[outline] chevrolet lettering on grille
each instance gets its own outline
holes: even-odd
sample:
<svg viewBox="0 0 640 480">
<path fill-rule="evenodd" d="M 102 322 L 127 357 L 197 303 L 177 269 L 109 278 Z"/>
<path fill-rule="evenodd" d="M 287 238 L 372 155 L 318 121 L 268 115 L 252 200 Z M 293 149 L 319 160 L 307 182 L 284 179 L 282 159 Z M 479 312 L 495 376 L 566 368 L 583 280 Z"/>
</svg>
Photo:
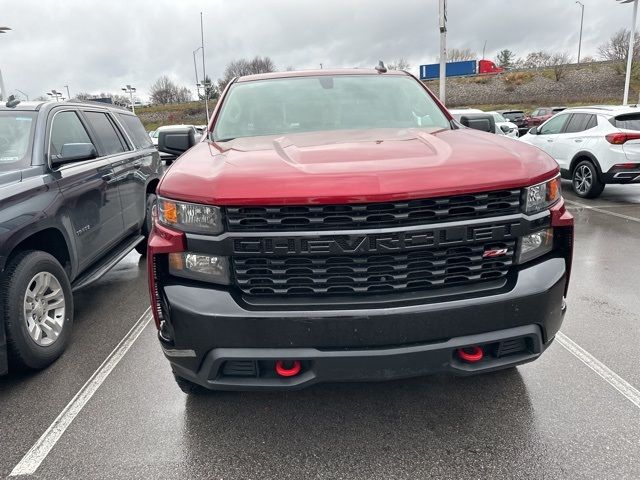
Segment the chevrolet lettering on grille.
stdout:
<svg viewBox="0 0 640 480">
<path fill-rule="evenodd" d="M 477 242 L 498 241 L 512 239 L 519 235 L 520 223 L 516 221 L 510 223 L 470 226 L 454 226 L 438 229 L 419 231 L 366 234 L 340 235 L 298 236 L 235 239 L 233 243 L 233 251 L 235 255 L 251 254 L 282 255 L 298 254 L 313 255 L 343 255 L 385 253 L 461 245 Z"/>
</svg>

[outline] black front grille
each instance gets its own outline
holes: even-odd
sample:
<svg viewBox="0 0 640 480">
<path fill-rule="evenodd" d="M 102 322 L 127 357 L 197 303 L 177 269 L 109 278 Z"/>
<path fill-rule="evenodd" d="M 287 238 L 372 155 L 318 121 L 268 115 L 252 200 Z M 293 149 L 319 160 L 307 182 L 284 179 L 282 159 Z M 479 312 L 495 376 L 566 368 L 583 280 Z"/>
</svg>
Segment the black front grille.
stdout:
<svg viewBox="0 0 640 480">
<path fill-rule="evenodd" d="M 232 260 L 236 284 L 243 293 L 250 295 L 268 295 L 361 294 L 388 293 L 424 290 L 472 283 L 505 277 L 514 260 L 515 239 L 502 242 L 478 242 L 462 246 L 389 254 L 341 256 L 270 256 L 236 257 Z M 494 249 L 506 249 L 506 254 L 495 257 L 484 257 L 484 252 Z"/>
<path fill-rule="evenodd" d="M 225 207 L 225 211 L 228 230 L 232 232 L 253 231 L 309 231 L 322 230 L 384 228 L 399 226 L 424 225 L 442 222 L 492 217 L 520 213 L 520 189 L 491 192 L 436 198 L 379 203 L 330 205 Z"/>
</svg>

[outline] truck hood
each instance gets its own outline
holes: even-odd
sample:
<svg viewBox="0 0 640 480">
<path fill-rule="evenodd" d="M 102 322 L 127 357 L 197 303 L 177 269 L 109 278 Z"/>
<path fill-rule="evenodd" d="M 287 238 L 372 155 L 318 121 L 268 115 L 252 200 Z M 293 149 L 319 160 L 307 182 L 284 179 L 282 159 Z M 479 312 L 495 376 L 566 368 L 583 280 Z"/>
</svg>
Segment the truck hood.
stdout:
<svg viewBox="0 0 640 480">
<path fill-rule="evenodd" d="M 532 146 L 496 135 L 468 129 L 448 130 L 408 129 L 381 129 L 360 131 L 338 131 L 243 138 L 219 143 L 203 141 L 181 156 L 170 168 L 159 185 L 158 191 L 161 196 L 185 201 L 221 205 L 331 204 L 387 201 L 442 196 L 522 187 L 544 181 L 558 172 L 557 163 L 544 152 Z"/>
</svg>

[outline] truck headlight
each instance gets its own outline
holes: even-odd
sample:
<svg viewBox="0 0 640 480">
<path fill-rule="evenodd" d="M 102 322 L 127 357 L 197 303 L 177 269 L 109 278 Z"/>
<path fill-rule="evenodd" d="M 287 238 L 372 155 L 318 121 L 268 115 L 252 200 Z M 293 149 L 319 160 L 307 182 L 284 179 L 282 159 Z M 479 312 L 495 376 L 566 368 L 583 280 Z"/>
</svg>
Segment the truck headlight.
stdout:
<svg viewBox="0 0 640 480">
<path fill-rule="evenodd" d="M 167 226 L 175 228 L 181 231 L 192 233 L 215 234 L 221 233 L 223 230 L 222 218 L 220 208 L 214 206 L 181 202 L 160 198 L 158 201 L 158 218 L 159 222 Z"/>
<path fill-rule="evenodd" d="M 230 283 L 229 266 L 228 257 L 203 254 L 188 252 L 182 252 L 178 253 L 169 253 L 169 273 L 172 275 L 195 280 L 227 285 Z"/>
<path fill-rule="evenodd" d="M 525 213 L 536 213 L 547 209 L 557 202 L 561 197 L 561 180 L 559 175 L 550 180 L 536 185 L 525 188 Z"/>
<path fill-rule="evenodd" d="M 553 228 L 547 228 L 521 237 L 517 258 L 517 263 L 520 264 L 527 262 L 543 255 L 551 251 L 553 248 L 554 239 Z"/>
</svg>

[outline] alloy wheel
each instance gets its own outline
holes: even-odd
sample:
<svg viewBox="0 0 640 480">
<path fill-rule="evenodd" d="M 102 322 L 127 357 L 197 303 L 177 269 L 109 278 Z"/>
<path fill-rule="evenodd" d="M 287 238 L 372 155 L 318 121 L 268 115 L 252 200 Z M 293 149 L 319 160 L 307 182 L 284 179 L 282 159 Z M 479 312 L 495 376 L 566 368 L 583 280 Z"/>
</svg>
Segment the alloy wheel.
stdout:
<svg viewBox="0 0 640 480">
<path fill-rule="evenodd" d="M 583 195 L 590 191 L 593 182 L 593 173 L 590 168 L 586 165 L 580 165 L 574 174 L 574 179 L 573 181 L 574 187 L 578 193 Z"/>
<path fill-rule="evenodd" d="M 63 290 L 57 278 L 49 272 L 39 272 L 30 281 L 25 292 L 23 313 L 29 336 L 38 346 L 49 346 L 57 340 L 63 329 L 65 318 L 65 299 Z"/>
</svg>

